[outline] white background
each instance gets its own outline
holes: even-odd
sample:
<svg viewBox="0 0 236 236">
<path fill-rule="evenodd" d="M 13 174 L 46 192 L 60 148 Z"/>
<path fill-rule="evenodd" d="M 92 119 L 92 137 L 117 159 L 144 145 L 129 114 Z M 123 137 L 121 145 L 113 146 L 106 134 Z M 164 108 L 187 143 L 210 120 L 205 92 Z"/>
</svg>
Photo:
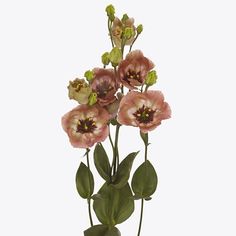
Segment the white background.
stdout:
<svg viewBox="0 0 236 236">
<path fill-rule="evenodd" d="M 155 62 L 160 77 L 156 89 L 161 89 L 172 108 L 172 119 L 166 121 L 150 134 L 152 144 L 149 150 L 149 158 L 158 171 L 159 179 L 158 190 L 152 201 L 146 203 L 145 208 L 142 235 L 178 236 L 221 235 L 236 236 L 236 190 L 236 162 L 235 139 L 236 129 L 235 94 L 236 66 L 235 6 L 233 0 L 216 1 L 204 0 L 173 0 L 147 1 L 112 1 L 116 8 L 119 16 L 126 12 L 144 26 L 144 32 L 134 47 L 143 50 L 144 54 Z M 83 150 L 73 149 L 70 145 L 60 123 L 61 116 L 75 106 L 75 102 L 68 100 L 66 87 L 69 80 L 83 75 L 84 71 L 100 65 L 100 56 L 105 51 L 110 50 L 110 42 L 107 35 L 105 8 L 111 1 L 78 1 L 28 0 L 17 1 L 0 1 L 0 104 L 1 108 L 0 143 L 0 235 L 9 236 L 21 235 L 28 236 L 54 235 L 59 236 L 79 236 L 89 225 L 86 201 L 80 199 L 75 189 L 74 176 L 83 154 Z M 122 127 L 120 146 L 122 157 L 130 152 L 142 149 L 142 144 L 138 136 L 138 129 Z M 126 222 L 119 226 L 123 236 L 135 236 L 137 232 L 138 218 L 140 205 L 138 201 L 135 214 Z M 142 151 L 135 161 L 135 169 L 143 159 Z M 97 183 L 102 184 L 100 177 L 96 175 Z"/>
</svg>

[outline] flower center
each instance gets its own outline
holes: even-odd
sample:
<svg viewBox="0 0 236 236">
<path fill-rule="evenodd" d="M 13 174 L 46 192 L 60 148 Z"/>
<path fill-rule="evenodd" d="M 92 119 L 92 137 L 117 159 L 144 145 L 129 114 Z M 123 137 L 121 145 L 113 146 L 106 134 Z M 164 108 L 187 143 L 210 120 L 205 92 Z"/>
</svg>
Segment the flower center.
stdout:
<svg viewBox="0 0 236 236">
<path fill-rule="evenodd" d="M 70 85 L 74 88 L 76 92 L 79 92 L 81 88 L 85 88 L 88 87 L 88 86 L 84 80 L 82 79 L 75 79 L 74 81 L 70 81 Z"/>
<path fill-rule="evenodd" d="M 75 131 L 83 134 L 86 133 L 91 133 L 98 127 L 95 124 L 95 123 L 92 118 L 87 118 L 83 120 L 79 120 L 77 126 L 77 130 Z"/>
<path fill-rule="evenodd" d="M 113 36 L 121 38 L 122 32 L 122 28 L 118 26 L 117 26 L 113 32 Z"/>
<path fill-rule="evenodd" d="M 149 108 L 144 105 L 140 108 L 133 114 L 140 123 L 142 123 L 146 124 L 154 120 L 153 119 L 153 118 L 155 111 Z"/>
<path fill-rule="evenodd" d="M 113 87 L 106 81 L 104 81 L 104 82 L 98 85 L 96 89 L 96 92 L 99 98 L 103 98 L 106 97 L 106 96 L 109 92 L 113 90 Z"/>
<path fill-rule="evenodd" d="M 141 77 L 140 72 L 133 71 L 129 70 L 126 74 L 125 78 L 123 79 L 130 84 L 130 80 L 136 80 L 140 83 L 142 83 L 142 81 Z"/>
</svg>

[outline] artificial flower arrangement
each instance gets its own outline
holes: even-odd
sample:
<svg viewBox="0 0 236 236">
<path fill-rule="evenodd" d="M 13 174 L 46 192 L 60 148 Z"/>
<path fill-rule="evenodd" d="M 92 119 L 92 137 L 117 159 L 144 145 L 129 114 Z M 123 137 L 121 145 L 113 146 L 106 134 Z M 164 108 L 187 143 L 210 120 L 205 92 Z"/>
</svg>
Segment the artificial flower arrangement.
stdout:
<svg viewBox="0 0 236 236">
<path fill-rule="evenodd" d="M 157 72 L 153 70 L 154 66 L 153 62 L 143 55 L 140 50 L 132 50 L 133 45 L 144 29 L 142 25 L 134 26 L 134 18 L 130 18 L 125 13 L 121 19 L 115 16 L 115 8 L 110 4 L 106 9 L 108 20 L 108 30 L 112 48 L 110 52 L 105 52 L 101 57 L 103 68 L 97 68 L 85 72 L 83 79 L 76 78 L 74 81 L 70 81 L 68 88 L 69 94 L 69 98 L 74 100 L 80 104 L 62 117 L 62 127 L 68 135 L 70 142 L 74 148 L 85 148 L 86 164 L 82 161 L 76 174 L 76 185 L 79 195 L 88 201 L 88 213 L 90 221 L 90 227 L 84 231 L 84 236 L 119 236 L 121 234 L 116 225 L 120 224 L 128 219 L 134 211 L 135 201 L 141 201 L 141 207 L 140 220 L 136 235 L 140 236 L 143 214 L 144 202 L 150 200 L 152 195 L 156 191 L 158 179 L 156 172 L 152 164 L 148 159 L 148 148 L 149 144 L 148 133 L 160 125 L 162 120 L 170 118 L 171 112 L 169 105 L 164 100 L 163 94 L 159 91 L 149 89 L 157 80 Z M 119 152 L 118 142 L 120 127 L 125 128 L 125 126 L 133 126 L 139 128 L 140 132 L 140 136 L 143 141 L 145 153 L 143 162 L 134 173 L 131 179 L 131 185 L 129 182 L 131 169 L 138 152 L 129 153 L 122 161 Z M 89 152 L 94 145 L 93 158 L 95 166 L 100 176 L 104 179 L 104 183 L 96 194 L 94 191 L 94 178 L 90 167 Z M 108 138 L 113 151 L 112 157 L 109 156 L 101 143 Z M 91 204 L 96 215 L 101 224 L 94 225 L 91 212 Z M 115 126 L 115 133 L 114 138 L 110 130 L 110 125 Z M 128 52 L 125 56 L 125 51 L 128 47 Z"/>
</svg>

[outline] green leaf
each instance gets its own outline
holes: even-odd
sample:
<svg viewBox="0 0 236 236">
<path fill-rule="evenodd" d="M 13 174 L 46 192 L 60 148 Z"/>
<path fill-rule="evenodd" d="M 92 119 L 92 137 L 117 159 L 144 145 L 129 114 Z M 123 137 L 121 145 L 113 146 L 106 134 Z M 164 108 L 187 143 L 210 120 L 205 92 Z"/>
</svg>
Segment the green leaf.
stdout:
<svg viewBox="0 0 236 236">
<path fill-rule="evenodd" d="M 100 194 L 100 198 L 95 198 L 94 200 L 93 207 L 97 217 L 101 223 L 106 225 L 113 226 L 121 223 L 128 219 L 130 217 L 134 210 L 134 201 L 131 190 L 129 184 L 126 184 L 123 188 L 119 189 L 116 188 L 110 184 L 105 183 L 99 191 L 98 194 Z"/>
<path fill-rule="evenodd" d="M 84 232 L 84 236 L 121 236 L 120 232 L 116 227 L 112 227 L 110 228 L 106 225 L 96 225 L 91 227 L 85 231 Z"/>
<path fill-rule="evenodd" d="M 94 162 L 97 170 L 100 175 L 104 180 L 109 181 L 110 181 L 111 166 L 110 165 L 108 157 L 105 150 L 102 145 L 103 144 L 98 143 L 95 148 L 94 153 Z"/>
<path fill-rule="evenodd" d="M 86 165 L 82 162 L 81 163 L 76 174 L 76 184 L 77 190 L 80 196 L 85 199 L 89 199 L 93 193 L 94 189 L 94 179 L 92 173 Z"/>
<path fill-rule="evenodd" d="M 145 198 L 149 198 L 155 191 L 157 187 L 157 183 L 158 181 L 156 172 L 150 161 L 147 160 L 140 166 L 138 168 L 135 172 L 132 179 L 132 186 L 133 192 L 134 192 L 136 197 Z"/>
<path fill-rule="evenodd" d="M 116 188 L 123 188 L 121 187 L 125 186 L 129 179 L 130 175 L 130 173 L 134 159 L 137 155 L 140 152 L 135 152 L 131 153 L 122 161 L 118 167 L 117 173 L 115 177 L 115 180 L 113 184 Z"/>
<path fill-rule="evenodd" d="M 106 233 L 105 236 L 121 236 L 121 234 L 119 230 L 115 227 L 110 228 Z"/>
</svg>

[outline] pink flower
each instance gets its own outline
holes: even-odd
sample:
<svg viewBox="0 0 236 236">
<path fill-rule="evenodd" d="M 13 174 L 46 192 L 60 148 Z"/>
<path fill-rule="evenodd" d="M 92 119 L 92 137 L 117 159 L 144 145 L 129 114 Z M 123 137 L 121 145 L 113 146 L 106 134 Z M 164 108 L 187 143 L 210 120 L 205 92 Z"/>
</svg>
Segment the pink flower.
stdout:
<svg viewBox="0 0 236 236">
<path fill-rule="evenodd" d="M 114 102 L 116 99 L 115 94 L 118 89 L 118 86 L 115 75 L 113 70 L 109 69 L 104 69 L 96 68 L 93 70 L 94 76 L 94 77 L 91 83 L 91 87 L 93 91 L 97 93 L 97 98 L 98 102 L 101 106 L 105 106 L 109 104 Z"/>
<path fill-rule="evenodd" d="M 168 103 L 164 102 L 164 98 L 163 94 L 159 91 L 154 91 L 150 90 L 143 93 L 135 91 L 129 92 L 121 101 L 117 119 L 120 124 L 137 127 L 139 127 L 142 132 L 145 133 L 154 129 L 159 125 L 160 125 L 162 120 L 170 118 L 171 114 L 171 111 Z"/>
<path fill-rule="evenodd" d="M 73 147 L 80 148 L 87 148 L 92 147 L 95 143 L 104 141 L 108 135 L 109 131 L 107 123 L 109 119 L 109 115 L 107 111 L 103 108 L 98 105 L 91 106 L 85 105 L 79 105 L 74 109 L 66 114 L 62 118 L 62 124 L 63 128 L 68 135 L 71 143 Z"/>
<path fill-rule="evenodd" d="M 144 57 L 142 52 L 140 50 L 136 50 L 131 52 L 130 52 L 123 61 L 119 64 L 118 73 L 119 79 L 122 84 L 131 90 L 136 89 L 137 89 L 136 86 L 140 86 L 144 84 L 147 75 L 149 71 L 153 69 L 154 65 L 148 58 Z"/>
</svg>

